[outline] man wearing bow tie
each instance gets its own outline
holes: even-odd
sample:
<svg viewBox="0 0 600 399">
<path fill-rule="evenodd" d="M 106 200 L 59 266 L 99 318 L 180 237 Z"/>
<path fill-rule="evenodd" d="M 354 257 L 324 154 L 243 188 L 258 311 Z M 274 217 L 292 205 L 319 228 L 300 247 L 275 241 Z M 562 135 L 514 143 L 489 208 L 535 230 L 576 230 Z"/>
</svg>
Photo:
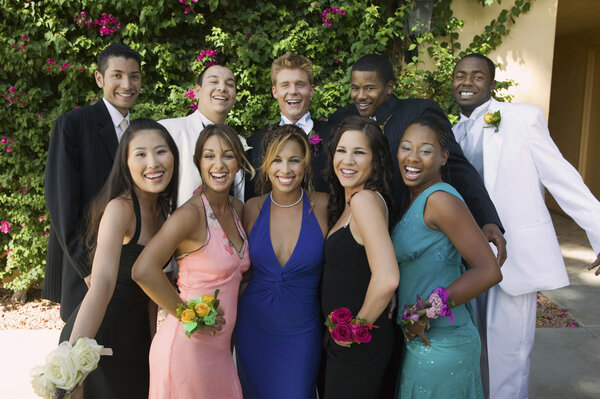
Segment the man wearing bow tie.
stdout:
<svg viewBox="0 0 600 399">
<path fill-rule="evenodd" d="M 596 253 L 600 253 L 600 204 L 585 185 L 577 170 L 564 159 L 550 136 L 542 109 L 528 104 L 514 104 L 498 102 L 491 97 L 495 84 L 495 65 L 490 59 L 479 54 L 468 54 L 455 65 L 452 84 L 453 95 L 461 109 L 461 118 L 453 131 L 465 154 L 480 174 L 504 224 L 507 243 L 508 257 L 502 269 L 503 281 L 488 291 L 487 316 L 487 345 L 490 376 L 490 399 L 512 399 L 527 398 L 528 391 L 530 354 L 534 343 L 536 316 L 536 292 L 567 286 L 569 282 L 559 245 L 545 201 L 544 188 L 550 192 L 564 211 L 585 230 Z M 590 267 L 594 268 L 600 264 L 600 255 Z"/>
<path fill-rule="evenodd" d="M 273 97 L 277 100 L 280 111 L 280 125 L 287 124 L 296 124 L 315 142 L 321 140 L 318 144 L 310 144 L 313 151 L 311 163 L 313 171 L 313 185 L 316 191 L 329 192 L 328 187 L 321 173 L 324 168 L 324 144 L 330 133 L 331 126 L 328 122 L 313 120 L 309 110 L 311 99 L 314 93 L 314 76 L 312 64 L 306 57 L 288 52 L 273 61 L 271 68 L 272 90 Z M 248 138 L 247 143 L 251 147 L 246 154 L 249 160 L 258 173 L 262 173 L 260 167 L 262 160 L 262 149 L 261 142 L 268 129 L 264 128 Z M 255 189 L 254 182 L 246 181 L 245 199 L 258 195 Z"/>
</svg>

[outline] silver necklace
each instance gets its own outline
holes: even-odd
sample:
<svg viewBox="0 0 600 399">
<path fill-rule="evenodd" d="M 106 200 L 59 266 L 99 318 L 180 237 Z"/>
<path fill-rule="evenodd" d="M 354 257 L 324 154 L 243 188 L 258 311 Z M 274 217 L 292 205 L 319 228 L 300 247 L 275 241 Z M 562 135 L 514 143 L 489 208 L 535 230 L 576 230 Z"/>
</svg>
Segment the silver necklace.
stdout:
<svg viewBox="0 0 600 399">
<path fill-rule="evenodd" d="M 302 200 L 304 191 L 305 190 L 301 189 L 301 194 L 297 201 L 294 202 L 294 203 L 286 205 L 283 205 L 278 203 L 274 200 L 272 194 L 272 190 L 270 194 L 270 199 L 272 203 L 278 207 L 285 208 L 289 208 L 294 206 L 298 204 Z"/>
</svg>

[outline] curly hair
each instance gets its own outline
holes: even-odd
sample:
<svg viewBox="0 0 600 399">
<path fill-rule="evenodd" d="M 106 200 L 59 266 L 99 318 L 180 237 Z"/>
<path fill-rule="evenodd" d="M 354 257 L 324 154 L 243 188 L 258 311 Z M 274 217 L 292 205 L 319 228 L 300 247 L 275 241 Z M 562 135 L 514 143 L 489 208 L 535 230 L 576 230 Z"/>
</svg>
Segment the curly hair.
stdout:
<svg viewBox="0 0 600 399">
<path fill-rule="evenodd" d="M 295 125 L 286 124 L 288 125 L 274 125 L 269 127 L 261 143 L 261 152 L 264 154 L 260 168 L 260 172 L 257 177 L 257 181 L 256 185 L 259 195 L 265 194 L 272 190 L 272 185 L 268 178 L 268 169 L 283 147 L 288 142 L 295 142 L 299 144 L 303 150 L 303 157 L 302 161 L 305 172 L 302 187 L 305 191 L 310 192 L 314 191 L 312 184 L 312 177 L 313 173 L 311 163 L 311 151 L 307 136 L 302 129 Z"/>
<path fill-rule="evenodd" d="M 330 228 L 337 222 L 345 207 L 345 193 L 343 187 L 337 178 L 333 164 L 333 160 L 339 141 L 344 133 L 351 130 L 359 131 L 365 134 L 368 140 L 372 154 L 372 170 L 364 185 L 365 189 L 379 192 L 383 197 L 389 210 L 393 209 L 392 188 L 392 163 L 387 139 L 378 124 L 370 118 L 358 116 L 350 116 L 334 127 L 326 151 L 325 179 L 329 185 L 331 195 L 328 206 L 328 224 Z"/>
</svg>

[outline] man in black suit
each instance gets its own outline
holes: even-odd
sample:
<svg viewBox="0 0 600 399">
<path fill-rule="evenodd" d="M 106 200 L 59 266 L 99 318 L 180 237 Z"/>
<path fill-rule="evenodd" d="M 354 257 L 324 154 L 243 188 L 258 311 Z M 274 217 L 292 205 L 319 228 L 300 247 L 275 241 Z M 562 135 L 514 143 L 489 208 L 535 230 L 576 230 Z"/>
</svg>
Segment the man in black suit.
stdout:
<svg viewBox="0 0 600 399">
<path fill-rule="evenodd" d="M 111 44 L 98 54 L 95 82 L 103 91 L 103 98 L 94 104 L 73 110 L 57 118 L 50 140 L 45 171 L 45 197 L 51 223 L 44 283 L 42 297 L 61 303 L 61 317 L 65 322 L 81 302 L 88 288 L 91 268 L 85 243 L 85 235 L 88 217 L 88 206 L 101 189 L 111 169 L 119 138 L 129 125 L 129 109 L 138 97 L 141 87 L 141 58 L 139 54 L 124 44 Z"/>
<path fill-rule="evenodd" d="M 324 144 L 330 133 L 331 125 L 327 122 L 312 119 L 309 111 L 311 99 L 314 93 L 314 76 L 312 64 L 306 57 L 288 52 L 273 61 L 271 68 L 272 90 L 273 97 L 277 99 L 281 114 L 279 124 L 295 124 L 302 128 L 312 142 L 321 141 L 317 144 L 310 144 L 313 151 L 311 164 L 313 171 L 313 185 L 317 191 L 329 192 L 329 189 L 321 173 L 324 168 L 325 157 L 324 150 Z M 258 173 L 264 173 L 259 168 L 262 161 L 262 152 L 261 141 L 267 131 L 267 127 L 248 137 L 247 144 L 251 147 L 247 152 L 247 157 Z M 247 180 L 245 186 L 245 200 L 257 195 L 253 181 Z"/>
</svg>

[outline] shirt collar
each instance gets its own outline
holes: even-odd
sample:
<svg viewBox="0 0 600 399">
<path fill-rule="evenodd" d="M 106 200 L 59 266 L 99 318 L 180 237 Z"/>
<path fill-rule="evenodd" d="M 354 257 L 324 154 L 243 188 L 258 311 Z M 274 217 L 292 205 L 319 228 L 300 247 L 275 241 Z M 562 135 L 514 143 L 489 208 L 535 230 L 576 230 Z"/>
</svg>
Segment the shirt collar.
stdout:
<svg viewBox="0 0 600 399">
<path fill-rule="evenodd" d="M 203 125 L 203 126 L 207 126 L 215 124 L 214 122 L 209 119 L 203 114 L 198 110 L 194 111 L 197 112 Z"/>
<path fill-rule="evenodd" d="M 461 113 L 459 123 L 467 119 L 476 120 L 480 117 L 486 112 L 489 107 L 491 103 L 491 97 L 490 99 L 473 110 L 470 116 L 471 117 L 468 117 Z"/>
<path fill-rule="evenodd" d="M 115 108 L 109 101 L 104 98 L 103 99 L 104 103 L 106 106 L 112 121 L 112 122 L 116 132 L 117 128 L 122 121 L 124 119 L 126 119 L 129 123 L 130 119 L 130 115 L 129 111 L 125 117 L 121 114 L 122 113 Z"/>
<path fill-rule="evenodd" d="M 310 112 L 305 113 L 296 123 L 291 122 L 288 118 L 281 114 L 280 121 L 280 125 L 293 124 L 300 127 L 307 135 L 312 131 L 314 126 L 314 122 L 311 118 Z"/>
</svg>

